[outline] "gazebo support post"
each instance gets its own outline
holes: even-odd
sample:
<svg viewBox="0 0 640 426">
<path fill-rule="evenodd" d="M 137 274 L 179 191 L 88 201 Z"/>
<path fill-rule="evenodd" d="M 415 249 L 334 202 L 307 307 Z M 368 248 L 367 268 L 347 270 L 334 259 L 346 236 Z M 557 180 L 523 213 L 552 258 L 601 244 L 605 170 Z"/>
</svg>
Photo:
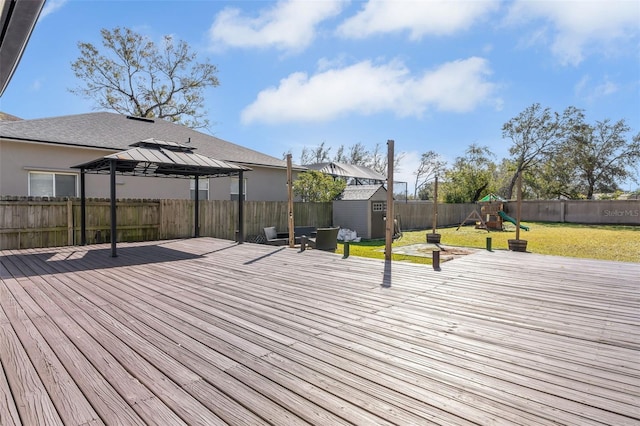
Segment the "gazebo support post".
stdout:
<svg viewBox="0 0 640 426">
<path fill-rule="evenodd" d="M 116 159 L 110 159 L 110 206 L 111 228 L 111 257 L 117 257 L 116 247 L 117 233 L 117 226 L 116 203 Z"/>
<path fill-rule="evenodd" d="M 243 171 L 239 171 L 238 183 L 239 181 L 238 194 L 239 197 L 238 202 L 238 228 L 237 243 L 241 245 L 244 241 L 244 182 Z"/>
<path fill-rule="evenodd" d="M 80 202 L 80 209 L 81 207 L 80 218 L 81 224 L 80 229 L 81 245 L 87 245 L 86 230 L 86 197 L 85 186 L 86 188 L 85 179 L 85 169 L 81 167 L 80 174 L 80 195 L 81 199 Z"/>
<path fill-rule="evenodd" d="M 81 221 L 81 239 L 86 245 L 85 188 L 85 175 L 87 171 L 99 174 L 110 174 L 110 192 L 111 202 L 110 206 L 111 226 L 111 257 L 117 257 L 116 247 L 118 236 L 117 232 L 116 193 L 116 172 L 126 175 L 153 175 L 169 177 L 191 178 L 195 176 L 195 198 L 194 227 L 193 236 L 200 237 L 199 204 L 199 177 L 240 176 L 240 185 L 239 229 L 235 231 L 240 233 L 239 241 L 244 242 L 244 219 L 242 210 L 244 198 L 243 171 L 252 169 L 246 167 L 215 160 L 193 153 L 193 149 L 184 145 L 152 139 L 146 139 L 132 145 L 133 149 L 99 158 L 93 161 L 72 167 L 81 171 L 82 214 Z M 186 158 L 175 158 L 165 153 L 162 160 L 163 150 L 182 152 Z M 148 156 L 160 156 L 156 161 L 142 161 L 138 158 Z"/>
<path fill-rule="evenodd" d="M 197 238 L 200 236 L 199 229 L 199 176 L 195 174 L 195 191 L 194 220 L 195 224 L 194 237 Z"/>
</svg>

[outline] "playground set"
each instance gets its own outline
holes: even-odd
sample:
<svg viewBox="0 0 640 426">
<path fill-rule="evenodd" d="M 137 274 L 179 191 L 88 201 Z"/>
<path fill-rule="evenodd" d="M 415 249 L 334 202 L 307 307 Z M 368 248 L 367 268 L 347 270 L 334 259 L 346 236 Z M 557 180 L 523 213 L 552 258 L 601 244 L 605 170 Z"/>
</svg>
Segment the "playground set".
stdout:
<svg viewBox="0 0 640 426">
<path fill-rule="evenodd" d="M 504 231 L 504 222 L 509 222 L 517 226 L 517 221 L 513 218 L 504 212 L 504 199 L 494 194 L 490 194 L 477 201 L 481 204 L 480 213 L 475 208 L 457 228 L 459 230 L 461 226 L 472 220 L 475 221 L 475 225 L 476 229 L 484 229 L 488 231 Z M 520 228 L 526 231 L 529 231 L 529 227 L 520 224 Z"/>
</svg>

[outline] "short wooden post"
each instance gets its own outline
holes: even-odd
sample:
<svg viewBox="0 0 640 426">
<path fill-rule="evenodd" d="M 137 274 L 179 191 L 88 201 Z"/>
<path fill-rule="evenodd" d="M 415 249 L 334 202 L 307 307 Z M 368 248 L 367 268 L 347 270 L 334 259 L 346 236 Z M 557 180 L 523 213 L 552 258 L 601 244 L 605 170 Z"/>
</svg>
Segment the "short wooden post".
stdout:
<svg viewBox="0 0 640 426">
<path fill-rule="evenodd" d="M 439 250 L 436 250 L 432 251 L 432 259 L 433 269 L 437 271 L 440 271 L 440 252 Z"/>
</svg>

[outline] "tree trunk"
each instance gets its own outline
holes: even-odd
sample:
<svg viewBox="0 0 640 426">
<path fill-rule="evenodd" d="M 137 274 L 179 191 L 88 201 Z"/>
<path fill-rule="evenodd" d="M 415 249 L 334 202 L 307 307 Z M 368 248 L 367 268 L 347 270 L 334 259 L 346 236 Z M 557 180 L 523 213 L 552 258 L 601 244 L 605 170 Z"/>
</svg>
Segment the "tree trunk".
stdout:
<svg viewBox="0 0 640 426">
<path fill-rule="evenodd" d="M 513 193 L 513 190 L 516 184 L 519 173 L 517 170 L 514 175 L 512 177 L 507 188 L 506 198 L 511 201 Z"/>
<path fill-rule="evenodd" d="M 485 189 L 487 188 L 488 184 L 489 183 L 487 183 L 482 186 L 482 187 L 477 189 L 474 194 L 472 202 L 477 202 L 480 197 L 480 196 Z"/>
<path fill-rule="evenodd" d="M 523 171 L 525 167 L 524 164 L 524 159 L 522 158 L 518 158 L 516 169 L 510 181 L 509 185 L 507 189 L 507 199 L 511 200 L 513 195 L 513 190 L 516 185 L 518 177 Z"/>
</svg>

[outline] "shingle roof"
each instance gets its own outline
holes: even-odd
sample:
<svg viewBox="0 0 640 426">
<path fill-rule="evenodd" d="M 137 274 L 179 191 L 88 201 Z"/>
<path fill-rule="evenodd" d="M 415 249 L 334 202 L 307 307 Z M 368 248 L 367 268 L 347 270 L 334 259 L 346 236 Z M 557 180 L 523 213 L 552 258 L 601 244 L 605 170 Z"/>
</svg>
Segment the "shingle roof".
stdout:
<svg viewBox="0 0 640 426">
<path fill-rule="evenodd" d="M 369 200 L 377 191 L 381 189 L 385 191 L 387 190 L 381 185 L 348 185 L 344 190 L 341 197 L 341 200 Z"/>
<path fill-rule="evenodd" d="M 0 123 L 0 137 L 14 139 L 75 146 L 103 148 L 118 151 L 129 148 L 132 143 L 151 138 L 185 144 L 195 147 L 198 154 L 224 161 L 229 161 L 249 165 L 258 165 L 271 167 L 286 168 L 286 161 L 241 146 L 162 119 L 142 119 L 109 112 L 98 112 L 56 117 L 8 122 L 4 121 Z"/>
</svg>

